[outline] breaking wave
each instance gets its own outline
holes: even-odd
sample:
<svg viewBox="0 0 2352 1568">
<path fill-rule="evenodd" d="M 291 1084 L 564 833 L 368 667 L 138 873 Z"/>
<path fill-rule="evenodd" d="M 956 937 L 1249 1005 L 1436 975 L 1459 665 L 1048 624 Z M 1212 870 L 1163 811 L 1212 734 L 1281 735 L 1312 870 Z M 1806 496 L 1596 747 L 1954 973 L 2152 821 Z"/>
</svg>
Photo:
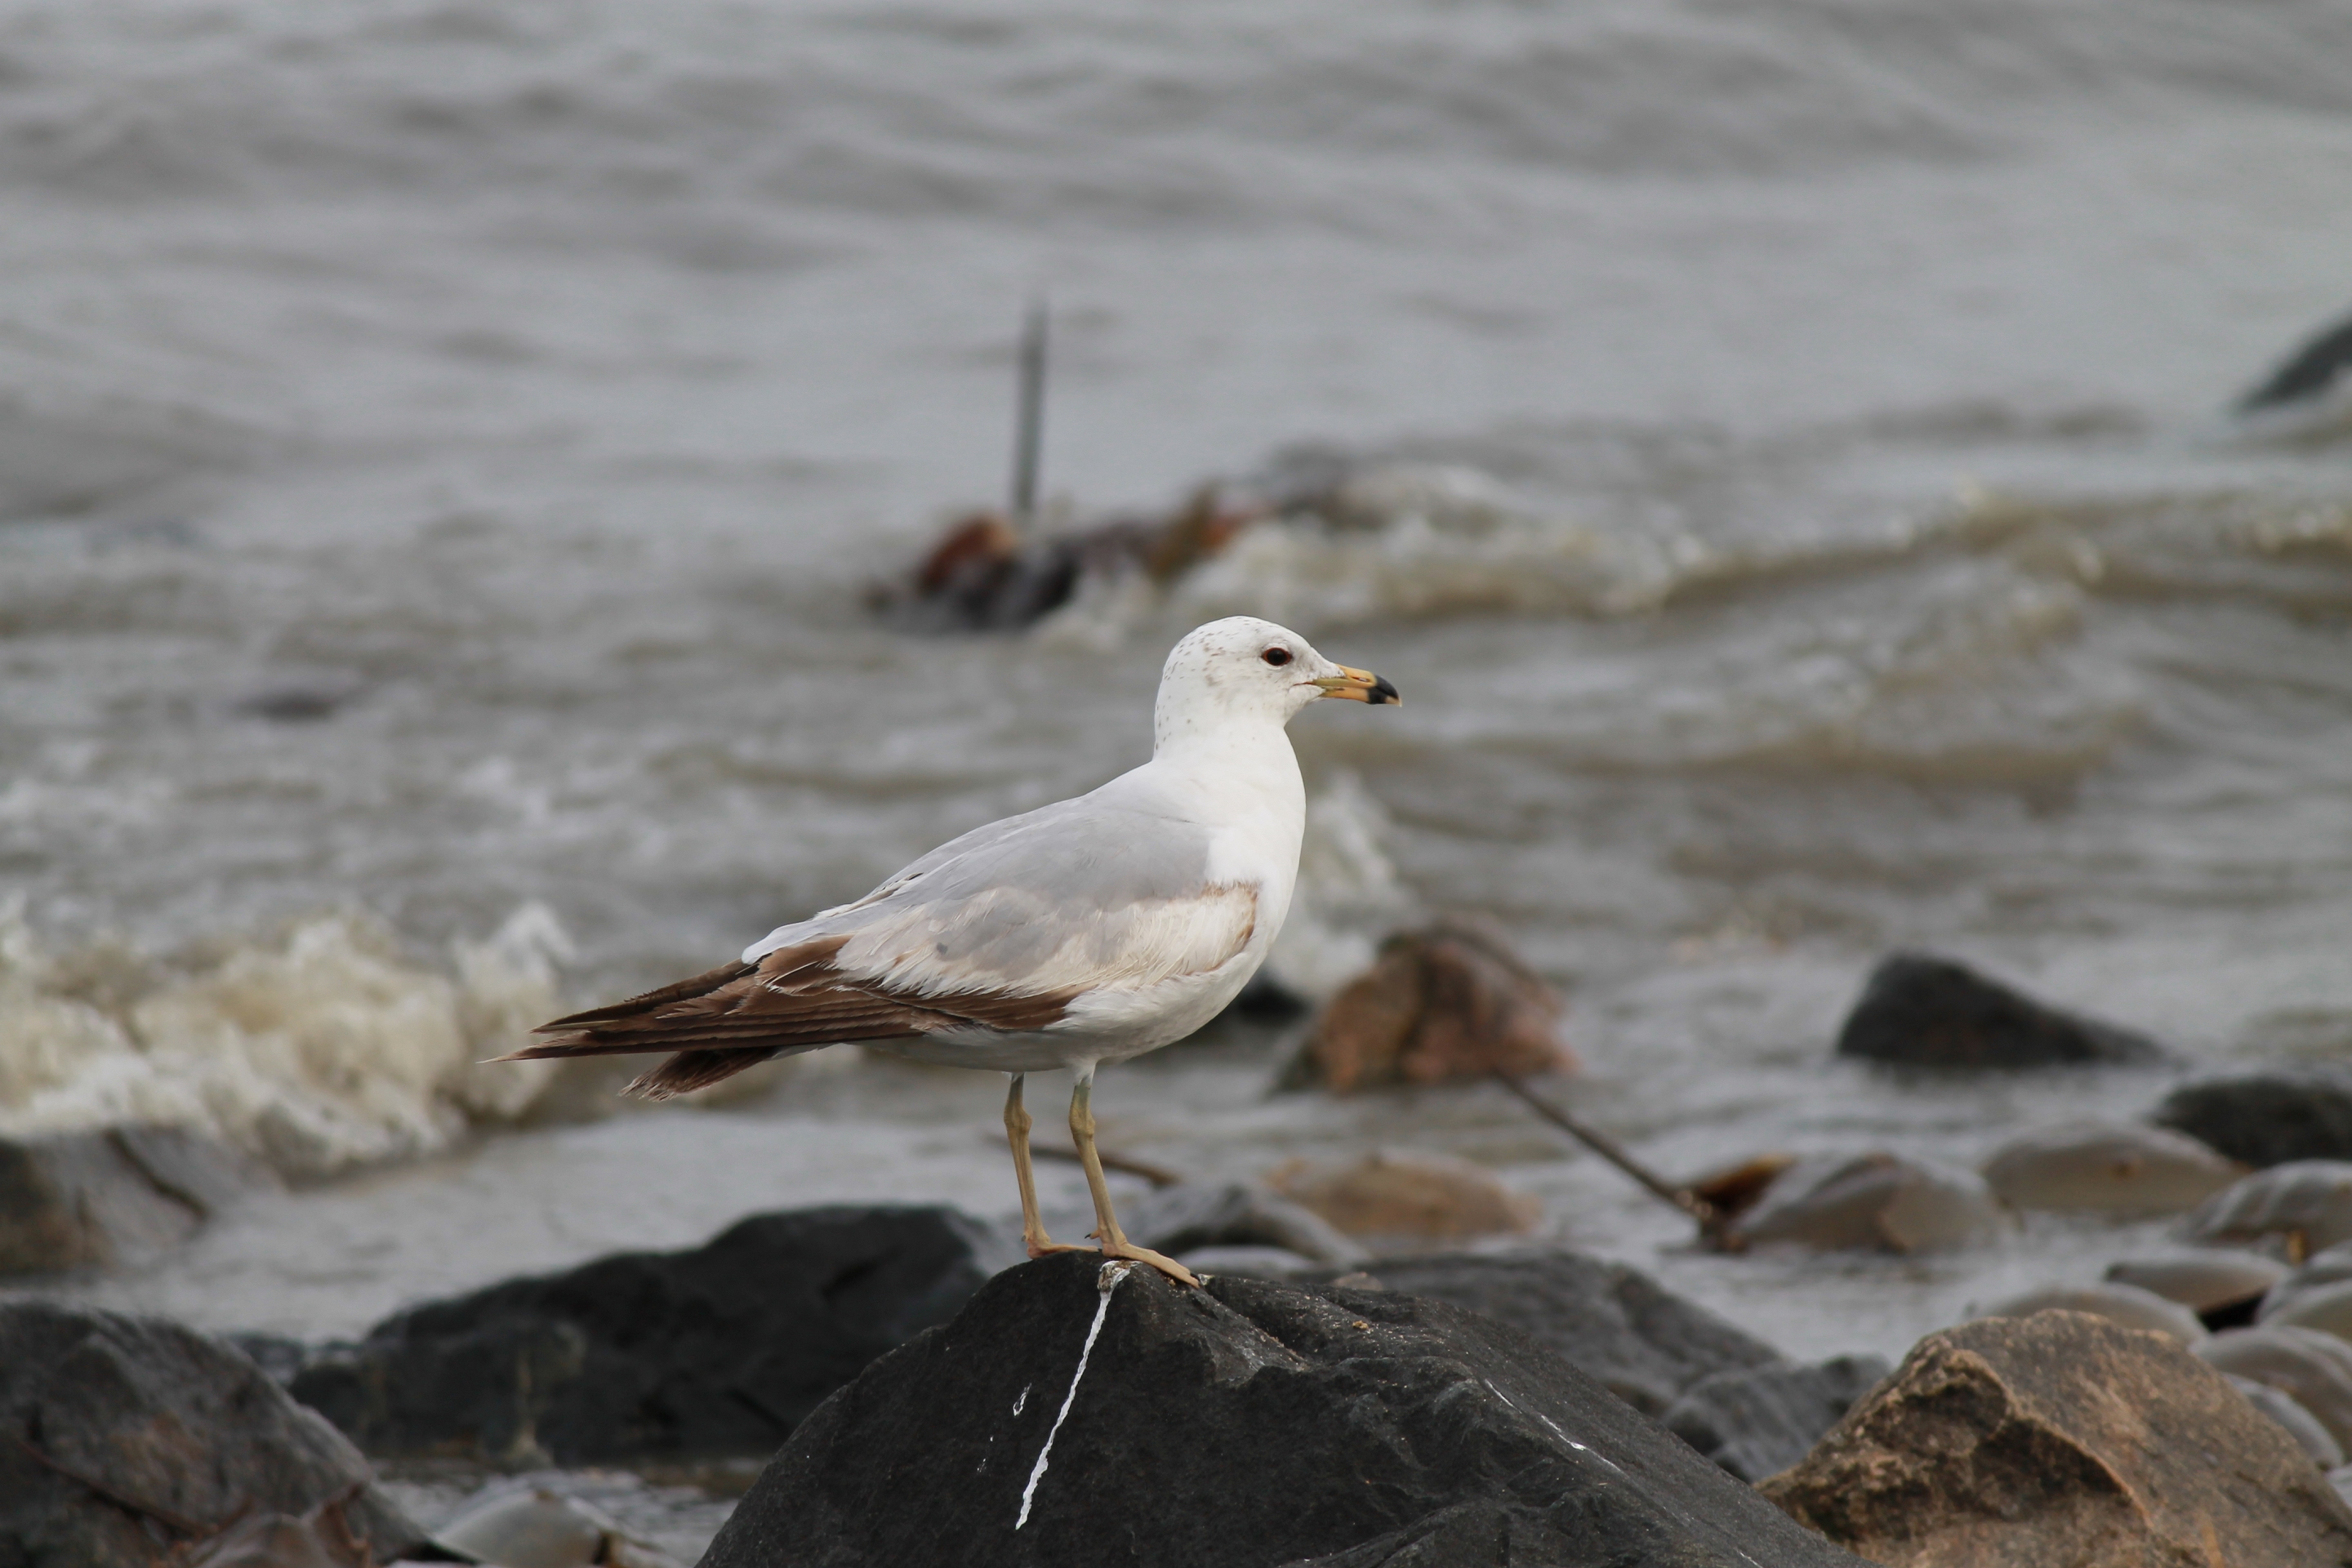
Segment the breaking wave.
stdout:
<svg viewBox="0 0 2352 1568">
<path fill-rule="evenodd" d="M 441 1152 L 477 1126 L 528 1121 L 558 1087 L 557 1063 L 487 1065 L 557 1010 L 555 966 L 572 949 L 553 914 L 536 902 L 519 909 L 488 940 L 452 942 L 446 973 L 404 961 L 386 927 L 365 914 L 331 911 L 299 920 L 272 939 L 236 943 L 206 961 L 170 967 L 111 943 L 51 953 L 19 917 L 0 925 L 0 1131 L 20 1135 L 78 1131 L 139 1121 L 196 1129 L 259 1158 L 292 1180 L 315 1180 L 350 1168 Z"/>
</svg>

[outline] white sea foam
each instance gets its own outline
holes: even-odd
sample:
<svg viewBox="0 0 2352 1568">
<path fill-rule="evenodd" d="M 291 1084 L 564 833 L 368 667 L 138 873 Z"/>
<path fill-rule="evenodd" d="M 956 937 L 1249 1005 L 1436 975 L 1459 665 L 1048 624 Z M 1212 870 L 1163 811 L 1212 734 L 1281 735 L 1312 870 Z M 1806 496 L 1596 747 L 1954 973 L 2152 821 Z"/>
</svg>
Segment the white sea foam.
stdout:
<svg viewBox="0 0 2352 1568">
<path fill-rule="evenodd" d="M 481 1059 L 522 1043 L 530 1026 L 557 1012 L 554 964 L 571 947 L 551 911 L 529 903 L 485 941 L 454 942 L 450 974 L 406 962 L 381 923 L 356 912 L 322 913 L 296 921 L 275 938 L 235 943 L 213 961 L 175 974 L 120 950 L 49 954 L 18 916 L 0 926 L 0 1129 L 16 1134 L 79 1130 L 138 1120 L 195 1127 L 260 1157 L 294 1179 L 444 1150 L 475 1123 L 512 1121 L 527 1115 L 555 1079 L 554 1064 L 485 1065 Z"/>
</svg>

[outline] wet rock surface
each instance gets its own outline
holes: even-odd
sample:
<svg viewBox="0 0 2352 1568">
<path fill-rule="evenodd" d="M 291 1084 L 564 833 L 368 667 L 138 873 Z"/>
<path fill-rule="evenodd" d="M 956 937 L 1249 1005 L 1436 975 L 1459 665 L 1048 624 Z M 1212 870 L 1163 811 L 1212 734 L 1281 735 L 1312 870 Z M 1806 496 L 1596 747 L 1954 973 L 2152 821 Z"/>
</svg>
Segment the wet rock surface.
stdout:
<svg viewBox="0 0 2352 1568">
<path fill-rule="evenodd" d="M 2132 1331 L 2077 1313 L 2044 1312 L 2027 1319 L 1982 1321 L 1923 1339 L 1888 1382 L 1849 1414 L 1801 1464 L 1759 1489 L 1795 1517 L 1886 1568 L 2147 1568 L 2152 1564 L 2288 1568 L 2352 1563 L 2352 1515 L 2295 1440 L 2200 1359 L 2159 1336 Z"/>
<path fill-rule="evenodd" d="M 2333 1469 L 2344 1463 L 2343 1448 L 2319 1420 L 2284 1390 L 2270 1384 L 2231 1374 L 2229 1381 L 2263 1414 L 2280 1425 L 2321 1469 Z"/>
<path fill-rule="evenodd" d="M 1808 1365 L 1770 1366 L 1716 1373 L 1700 1380 L 1669 1406 L 1662 1418 L 1666 1427 L 1733 1476 L 1753 1482 L 1795 1465 L 1853 1404 L 1893 1370 L 1880 1355 L 1847 1355 Z"/>
<path fill-rule="evenodd" d="M 455 1456 L 502 1466 L 769 1453 L 810 1410 L 880 1353 L 952 1315 L 986 1278 L 1019 1254 L 990 1228 L 946 1207 L 884 1205 L 825 1207 L 751 1216 L 690 1252 L 615 1254 L 559 1275 L 513 1279 L 463 1298 L 415 1307 L 384 1321 L 358 1344 L 313 1358 L 293 1377 L 293 1390 L 373 1454 Z"/>
<path fill-rule="evenodd" d="M 2123 1258 L 2110 1264 L 2104 1274 L 2106 1280 L 2135 1286 L 2190 1308 L 2210 1329 L 2241 1326 L 2251 1321 L 2263 1297 L 2290 1273 L 2286 1266 L 2257 1253 L 2215 1251 Z"/>
<path fill-rule="evenodd" d="M 2271 1321 L 2309 1298 L 2352 1284 L 2352 1243 L 2338 1243 L 2312 1253 L 2302 1263 L 2290 1268 L 2281 1265 L 2273 1281 L 2261 1299 L 2255 1318 Z"/>
<path fill-rule="evenodd" d="M 2264 1325 L 2219 1333 L 2197 1347 L 2199 1356 L 2228 1375 L 2269 1385 L 2286 1394 L 2315 1419 L 2340 1446 L 2352 1446 L 2352 1346 L 2329 1335 L 2292 1325 Z"/>
<path fill-rule="evenodd" d="M 1535 1228 L 1543 1215 L 1540 1200 L 1511 1190 L 1482 1165 L 1447 1157 L 1379 1152 L 1355 1162 L 1329 1166 L 1292 1161 L 1266 1173 L 1269 1186 L 1349 1237 L 1407 1245 L 1461 1241 L 1482 1237 L 1527 1234 Z"/>
<path fill-rule="evenodd" d="M 2161 1333 L 2184 1345 L 2193 1345 L 2209 1338 L 2209 1331 L 2197 1314 L 2186 1306 L 2135 1286 L 2110 1281 L 2086 1286 L 2055 1286 L 2032 1289 L 2000 1300 L 1974 1314 L 1977 1319 L 2029 1317 L 2039 1311 L 2061 1310 L 2088 1314 L 2129 1329 Z"/>
<path fill-rule="evenodd" d="M 2246 1169 L 2195 1139 L 2175 1131 L 2136 1124 L 2084 1121 L 2032 1130 L 2006 1142 L 1985 1161 L 1979 1172 L 2002 1202 L 2022 1210 L 2098 1213 L 2127 1217 L 2185 1212 L 2246 1174 Z"/>
<path fill-rule="evenodd" d="M 1457 1254 L 1382 1259 L 1369 1266 L 1371 1276 L 1389 1290 L 1446 1303 L 1508 1323 L 1644 1413 L 1661 1415 L 1683 1393 L 1710 1374 L 1785 1365 L 1780 1352 L 1711 1312 L 1670 1292 L 1630 1267 L 1561 1250 L 1502 1255 Z"/>
<path fill-rule="evenodd" d="M 2352 1161 L 2296 1161 L 2261 1171 L 2226 1188 L 2199 1207 L 2184 1224 L 2184 1233 L 2191 1239 L 2210 1244 L 2279 1242 L 2292 1258 L 2302 1258 L 2352 1239 Z"/>
<path fill-rule="evenodd" d="M 173 1127 L 134 1124 L 87 1132 L 0 1140 L 0 1275 L 45 1273 L 113 1265 L 177 1245 L 246 1194 L 278 1184 L 268 1171 L 201 1135 Z"/>
<path fill-rule="evenodd" d="M 887 1357 L 819 1410 L 775 1458 L 712 1545 L 704 1568 L 762 1565 L 1161 1564 L 1189 1568 L 1575 1565 L 1823 1564 L 1853 1563 L 1510 1326 L 1403 1295 L 1223 1279 L 1189 1291 L 1139 1268 L 1104 1292 L 1093 1260 L 1061 1255 L 1000 1275 L 955 1320 Z"/>
<path fill-rule="evenodd" d="M 2193 1137 L 2232 1159 L 2259 1168 L 2297 1161 L 2352 1161 L 2352 1073 L 2330 1068 L 2279 1068 L 2195 1082 L 2173 1089 L 2152 1115 L 2153 1121 Z"/>
<path fill-rule="evenodd" d="M 2165 1059 L 2165 1048 L 2142 1034 L 2046 1005 L 1955 962 L 1929 954 L 1900 952 L 1885 959 L 1870 975 L 1863 994 L 1841 1027 L 1835 1053 L 1893 1065 L 1944 1068 L 2013 1068 L 2103 1062 L 2152 1062 Z"/>
<path fill-rule="evenodd" d="M 1575 1070 L 1576 1058 L 1556 1032 L 1566 1004 L 1555 990 L 1514 953 L 1501 936 L 1480 922 L 1456 919 L 1391 935 L 1382 942 L 1372 968 L 1342 989 L 1324 1009 L 1284 1080 L 1290 1088 L 1319 1084 L 1339 1093 L 1368 1087 L 1481 1078 L 1498 1070 L 1522 1075 Z"/>
<path fill-rule="evenodd" d="M 421 1542 L 423 1533 L 373 1486 L 370 1466 L 356 1448 L 318 1415 L 302 1407 L 227 1342 L 170 1323 L 30 1301 L 0 1302 L 0 1561 L 30 1568 L 147 1568 L 173 1549 L 219 1561 L 257 1542 L 309 1540 L 360 1562 L 359 1545 L 386 1562 Z"/>
<path fill-rule="evenodd" d="M 1885 1151 L 1874 1151 L 1850 1156 L 1827 1155 L 1800 1160 L 1779 1173 L 1736 1221 L 1736 1235 L 1751 1244 L 1792 1244 L 1824 1250 L 1864 1250 L 1918 1253 L 1949 1250 L 1982 1243 L 2001 1234 L 2006 1223 L 1989 1185 L 1974 1173 Z"/>
</svg>

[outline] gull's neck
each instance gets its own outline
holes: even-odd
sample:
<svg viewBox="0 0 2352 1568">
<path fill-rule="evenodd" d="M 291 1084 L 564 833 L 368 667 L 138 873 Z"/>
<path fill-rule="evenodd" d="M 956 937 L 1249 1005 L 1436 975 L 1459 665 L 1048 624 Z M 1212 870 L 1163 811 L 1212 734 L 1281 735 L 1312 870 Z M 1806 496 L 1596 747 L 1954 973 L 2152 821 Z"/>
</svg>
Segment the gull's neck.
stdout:
<svg viewBox="0 0 2352 1568">
<path fill-rule="evenodd" d="M 1237 803 L 1253 802 L 1263 809 L 1304 816 L 1304 790 L 1296 755 L 1283 722 L 1272 715 L 1221 714 L 1212 722 L 1170 722 L 1171 714 L 1158 714 L 1151 771 L 1196 779 L 1214 795 Z"/>
</svg>

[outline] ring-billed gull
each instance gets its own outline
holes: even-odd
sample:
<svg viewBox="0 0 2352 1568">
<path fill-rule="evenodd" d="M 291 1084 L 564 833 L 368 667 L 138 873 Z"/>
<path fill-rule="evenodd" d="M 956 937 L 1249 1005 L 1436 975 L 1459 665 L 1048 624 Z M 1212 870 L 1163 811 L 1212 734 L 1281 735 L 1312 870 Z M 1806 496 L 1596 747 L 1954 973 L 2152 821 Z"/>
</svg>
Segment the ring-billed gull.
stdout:
<svg viewBox="0 0 2352 1568">
<path fill-rule="evenodd" d="M 1304 786 L 1285 725 L 1308 703 L 1328 698 L 1394 704 L 1397 689 L 1373 673 L 1331 663 L 1296 633 L 1261 619 L 1232 616 L 1194 629 L 1169 655 L 1156 695 L 1152 759 L 1088 794 L 976 828 L 916 860 L 863 898 L 770 932 L 735 961 L 706 973 L 540 1026 L 551 1038 L 501 1060 L 655 1051 L 674 1053 L 627 1088 L 656 1100 L 707 1086 L 772 1057 L 852 1042 L 921 1061 L 1004 1071 L 1012 1078 L 1004 1112 L 1030 1256 L 1073 1249 L 1047 1237 L 1037 1205 L 1022 1091 L 1027 1071 L 1074 1070 L 1069 1123 L 1093 1198 L 1102 1254 L 1145 1262 L 1186 1283 L 1197 1283 L 1181 1265 L 1128 1241 L 1115 1217 L 1096 1146 L 1089 1096 L 1095 1069 L 1182 1039 L 1222 1012 L 1262 964 L 1292 902 L 1304 822 Z"/>
</svg>

